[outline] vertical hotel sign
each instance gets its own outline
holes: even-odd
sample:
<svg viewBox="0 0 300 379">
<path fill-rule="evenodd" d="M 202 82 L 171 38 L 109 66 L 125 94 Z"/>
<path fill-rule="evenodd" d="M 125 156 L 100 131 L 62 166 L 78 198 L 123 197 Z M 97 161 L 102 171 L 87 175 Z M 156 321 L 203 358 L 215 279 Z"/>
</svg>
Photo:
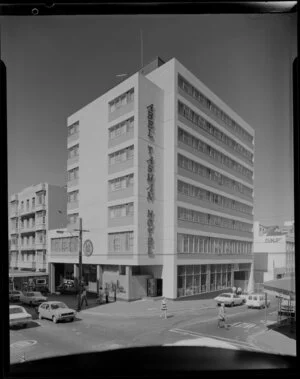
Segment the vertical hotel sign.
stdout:
<svg viewBox="0 0 300 379">
<path fill-rule="evenodd" d="M 155 166 L 154 147 L 149 144 L 148 145 L 147 173 L 147 199 L 148 203 L 154 203 L 154 197 L 155 193 L 154 189 L 155 173 Z M 154 212 L 152 209 L 148 209 L 147 214 L 147 220 L 148 242 L 147 246 L 148 248 L 148 255 L 152 255 L 154 252 L 154 237 L 153 239 L 154 231 Z M 149 141 L 153 143 L 155 134 L 154 113 L 154 107 L 152 103 L 151 105 L 147 106 L 147 123 L 148 135 Z"/>
</svg>

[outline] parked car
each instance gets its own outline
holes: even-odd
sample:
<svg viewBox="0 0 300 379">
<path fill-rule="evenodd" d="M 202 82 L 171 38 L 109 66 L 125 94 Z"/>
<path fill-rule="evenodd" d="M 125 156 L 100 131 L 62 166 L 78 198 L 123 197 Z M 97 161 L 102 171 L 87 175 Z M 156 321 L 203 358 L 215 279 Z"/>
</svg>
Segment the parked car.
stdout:
<svg viewBox="0 0 300 379">
<path fill-rule="evenodd" d="M 229 306 L 240 305 L 244 302 L 242 298 L 237 295 L 233 293 L 222 293 L 214 299 L 217 303 L 218 304 L 224 303 L 224 304 Z"/>
<path fill-rule="evenodd" d="M 247 307 L 250 308 L 265 308 L 266 305 L 265 300 L 265 295 L 263 294 L 252 294 L 250 295 L 249 295 L 247 300 L 246 303 Z M 271 306 L 270 305 L 270 300 L 267 300 L 267 307 Z"/>
<path fill-rule="evenodd" d="M 22 296 L 22 292 L 17 290 L 10 290 L 9 293 L 9 301 L 19 301 L 20 299 L 21 294 Z"/>
<path fill-rule="evenodd" d="M 21 296 L 20 297 L 20 301 L 25 304 L 29 304 L 30 306 L 35 305 L 35 306 L 40 304 L 48 300 L 47 297 L 43 296 L 40 292 L 36 292 L 32 291 L 33 292 L 23 292 Z"/>
<path fill-rule="evenodd" d="M 74 285 L 64 284 L 66 283 L 59 285 L 56 289 L 56 291 L 61 293 L 62 294 L 75 294 L 79 291 L 77 289 Z"/>
<path fill-rule="evenodd" d="M 32 316 L 28 313 L 26 311 L 22 306 L 14 305 L 10 305 L 9 308 L 9 315 L 10 327 L 19 325 L 25 327 L 29 324 L 28 323 L 32 321 Z"/>
<path fill-rule="evenodd" d="M 76 316 L 76 311 L 72 309 L 68 308 L 68 307 L 65 303 L 57 301 L 48 301 L 50 302 L 45 302 L 40 305 L 38 309 L 39 320 L 44 318 L 49 319 L 56 323 L 63 320 L 74 321 L 74 320 Z"/>
</svg>

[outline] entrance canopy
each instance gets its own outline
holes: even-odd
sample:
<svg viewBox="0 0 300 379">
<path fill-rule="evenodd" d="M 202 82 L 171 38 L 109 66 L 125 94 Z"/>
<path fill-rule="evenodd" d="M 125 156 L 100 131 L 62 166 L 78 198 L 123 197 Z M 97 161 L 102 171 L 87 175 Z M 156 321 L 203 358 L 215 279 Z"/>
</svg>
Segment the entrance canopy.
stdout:
<svg viewBox="0 0 300 379">
<path fill-rule="evenodd" d="M 264 283 L 264 290 L 268 292 L 272 292 L 274 294 L 279 297 L 290 297 L 288 296 L 294 297 L 295 295 L 295 278 L 293 277 L 288 277 L 284 278 L 270 281 Z"/>
<path fill-rule="evenodd" d="M 37 276 L 39 277 L 44 276 L 48 276 L 48 274 L 39 272 L 31 272 L 21 271 L 23 272 L 18 271 L 14 272 L 12 271 L 10 272 L 9 273 L 9 278 L 23 278 Z"/>
</svg>

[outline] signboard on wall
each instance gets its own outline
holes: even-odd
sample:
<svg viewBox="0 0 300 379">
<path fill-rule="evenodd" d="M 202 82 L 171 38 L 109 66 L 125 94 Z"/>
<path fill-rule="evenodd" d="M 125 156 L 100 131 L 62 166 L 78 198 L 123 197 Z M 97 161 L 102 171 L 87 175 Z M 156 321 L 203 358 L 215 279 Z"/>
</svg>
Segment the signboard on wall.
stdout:
<svg viewBox="0 0 300 379">
<path fill-rule="evenodd" d="M 154 211 L 152 210 L 148 210 L 147 217 L 147 221 L 148 239 L 148 253 L 149 255 L 153 254 L 154 250 L 154 240 L 153 236 L 154 232 Z"/>
<path fill-rule="evenodd" d="M 83 250 L 84 254 L 88 257 L 92 255 L 93 251 L 93 244 L 91 240 L 86 240 L 83 245 Z"/>
<path fill-rule="evenodd" d="M 266 237 L 264 242 L 267 243 L 278 243 L 283 241 L 283 237 Z"/>
<path fill-rule="evenodd" d="M 150 203 L 154 203 L 155 193 L 154 187 L 155 177 L 155 166 L 154 147 L 148 144 L 147 174 L 147 201 Z M 154 211 L 151 209 L 147 209 L 147 230 L 148 234 L 147 245 L 148 255 L 153 255 L 154 251 L 154 232 L 155 224 Z M 149 142 L 154 142 L 155 136 L 154 110 L 154 105 L 150 104 L 147 108 L 147 125 Z"/>
<path fill-rule="evenodd" d="M 148 136 L 151 141 L 154 141 L 155 133 L 154 116 L 154 106 L 153 104 L 149 104 L 151 105 L 147 106 L 147 120 Z"/>
</svg>

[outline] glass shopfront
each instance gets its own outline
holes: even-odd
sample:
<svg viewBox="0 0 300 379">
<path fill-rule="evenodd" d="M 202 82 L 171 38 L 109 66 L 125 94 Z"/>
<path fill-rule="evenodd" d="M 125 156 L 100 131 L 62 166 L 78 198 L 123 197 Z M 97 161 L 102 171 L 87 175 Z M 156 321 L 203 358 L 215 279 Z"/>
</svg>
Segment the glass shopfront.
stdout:
<svg viewBox="0 0 300 379">
<path fill-rule="evenodd" d="M 178 276 L 177 281 L 178 297 L 188 296 L 215 291 L 232 287 L 232 283 L 233 275 L 232 276 L 233 265 L 229 264 L 222 264 L 218 265 L 192 265 L 178 266 L 178 270 L 177 272 Z"/>
</svg>

